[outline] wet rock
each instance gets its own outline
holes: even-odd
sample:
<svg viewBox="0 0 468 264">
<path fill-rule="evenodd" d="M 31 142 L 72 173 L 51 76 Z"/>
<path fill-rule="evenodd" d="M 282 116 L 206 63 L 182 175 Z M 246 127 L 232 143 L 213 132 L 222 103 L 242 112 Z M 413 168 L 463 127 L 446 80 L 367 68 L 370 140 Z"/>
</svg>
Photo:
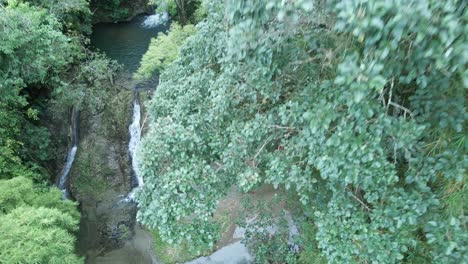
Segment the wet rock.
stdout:
<svg viewBox="0 0 468 264">
<path fill-rule="evenodd" d="M 294 239 L 298 234 L 299 236 L 299 230 L 293 219 L 291 214 L 289 211 L 285 210 L 285 217 L 287 221 L 288 225 L 289 234 L 288 235 L 288 244 L 293 252 L 298 253 L 300 248 L 295 242 L 294 244 Z"/>
<path fill-rule="evenodd" d="M 95 263 L 104 264 L 158 264 L 159 263 L 156 258 L 153 254 L 152 249 L 152 239 L 151 235 L 147 230 L 143 229 L 137 225 L 135 228 L 135 233 L 133 237 L 129 240 L 124 243 L 123 247 L 87 259 L 87 264 L 93 264 Z"/>
<path fill-rule="evenodd" d="M 186 263 L 187 264 L 241 264 L 252 263 L 253 259 L 248 250 L 240 241 L 232 244 L 224 247 L 218 250 L 211 255 L 206 257 L 201 257 Z"/>
<path fill-rule="evenodd" d="M 120 90 L 113 96 L 112 100 L 102 113 L 92 115 L 88 113 L 82 115 L 80 142 L 79 149 L 70 176 L 70 190 L 73 196 L 79 202 L 82 214 L 78 239 L 78 251 L 89 259 L 124 246 L 128 240 L 132 238 L 134 232 L 136 209 L 136 204 L 122 202 L 122 198 L 131 190 L 132 178 L 130 156 L 128 152 L 128 132 L 127 127 L 130 122 L 131 104 L 133 97 L 131 92 L 124 90 Z M 119 127 L 114 123 L 120 123 Z"/>
</svg>

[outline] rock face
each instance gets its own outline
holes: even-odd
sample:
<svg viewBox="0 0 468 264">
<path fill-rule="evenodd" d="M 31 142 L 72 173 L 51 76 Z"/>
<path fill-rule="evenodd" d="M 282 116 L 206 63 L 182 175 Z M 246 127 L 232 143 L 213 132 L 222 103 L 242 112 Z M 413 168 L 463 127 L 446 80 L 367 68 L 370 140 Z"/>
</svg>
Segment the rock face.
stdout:
<svg viewBox="0 0 468 264">
<path fill-rule="evenodd" d="M 107 23 L 128 21 L 132 20 L 136 16 L 142 14 L 150 14 L 154 11 L 154 7 L 153 7 L 148 4 L 149 0 L 92 0 L 90 3 L 90 7 L 93 13 L 93 23 Z"/>
<path fill-rule="evenodd" d="M 80 142 L 75 162 L 70 175 L 70 187 L 71 195 L 79 202 L 82 214 L 78 239 L 78 250 L 89 259 L 108 251 L 121 247 L 133 236 L 135 223 L 136 208 L 135 204 L 122 201 L 131 188 L 132 180 L 130 157 L 128 151 L 128 125 L 130 120 L 133 92 L 126 90 L 119 90 L 112 98 L 105 108 L 103 112 L 92 115 L 84 112 L 81 117 L 80 128 Z"/>
</svg>

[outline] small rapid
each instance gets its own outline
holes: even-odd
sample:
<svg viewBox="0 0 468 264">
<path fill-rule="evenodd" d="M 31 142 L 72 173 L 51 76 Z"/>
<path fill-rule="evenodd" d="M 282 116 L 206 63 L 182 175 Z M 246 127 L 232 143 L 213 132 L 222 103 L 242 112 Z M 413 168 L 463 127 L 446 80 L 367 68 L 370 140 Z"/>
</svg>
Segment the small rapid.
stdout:
<svg viewBox="0 0 468 264">
<path fill-rule="evenodd" d="M 163 12 L 161 13 L 157 13 L 146 17 L 142 24 L 141 25 L 145 28 L 153 28 L 163 24 L 169 21 L 169 15 L 167 12 Z"/>
<path fill-rule="evenodd" d="M 130 138 L 128 147 L 129 151 L 131 157 L 132 169 L 137 181 L 137 184 L 131 191 L 124 200 L 129 202 L 134 200 L 135 191 L 139 188 L 144 185 L 143 178 L 139 174 L 137 169 L 136 156 L 136 151 L 141 139 L 141 129 L 140 125 L 141 115 L 141 110 L 139 101 L 138 96 L 138 91 L 135 90 L 134 96 L 132 122 L 129 127 Z"/>
<path fill-rule="evenodd" d="M 78 147 L 78 129 L 79 115 L 79 111 L 74 108 L 73 107 L 71 120 L 72 132 L 72 146 L 68 153 L 65 165 L 63 169 L 59 180 L 58 187 L 62 192 L 64 199 L 69 199 L 70 197 L 67 187 L 68 180 L 71 169 L 76 156 L 77 151 Z"/>
</svg>

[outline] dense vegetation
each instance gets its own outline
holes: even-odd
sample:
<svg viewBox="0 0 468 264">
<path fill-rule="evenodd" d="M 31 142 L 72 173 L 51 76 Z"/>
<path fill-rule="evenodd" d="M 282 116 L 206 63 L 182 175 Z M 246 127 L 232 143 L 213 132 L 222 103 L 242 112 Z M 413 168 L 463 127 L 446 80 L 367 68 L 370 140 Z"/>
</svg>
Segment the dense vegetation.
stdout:
<svg viewBox="0 0 468 264">
<path fill-rule="evenodd" d="M 78 229 L 79 214 L 76 209 L 76 203 L 62 199 L 62 194 L 58 189 L 33 186 L 32 180 L 21 176 L 8 180 L 0 180 L 0 233 L 2 238 L 0 242 L 0 263 L 83 263 L 74 253 L 75 238 L 73 232 Z"/>
<path fill-rule="evenodd" d="M 139 205 L 138 220 L 157 231 L 166 242 L 177 243 L 187 242 L 196 247 L 210 247 L 219 237 L 219 226 L 212 218 L 219 200 L 234 186 L 248 192 L 266 183 L 289 193 L 301 206 L 298 214 L 305 217 L 300 239 L 318 245 L 314 247 L 302 245 L 300 256 L 291 255 L 286 246 L 284 262 L 314 263 L 323 257 L 332 263 L 457 263 L 468 262 L 465 205 L 467 184 L 464 125 L 465 120 L 464 91 L 468 85 L 467 61 L 468 9 L 465 2 L 456 0 L 384 1 L 355 0 L 347 1 L 228 1 L 204 1 L 208 17 L 197 25 L 197 32 L 187 39 L 178 56 L 162 73 L 160 84 L 149 107 L 150 125 L 139 152 L 139 170 L 146 184 L 137 195 Z M 277 261 L 276 254 L 264 254 L 257 261 Z"/>
<path fill-rule="evenodd" d="M 91 0 L 90 3 L 92 10 L 93 10 L 99 14 L 95 17 L 102 17 L 106 15 L 107 15 L 111 18 L 116 20 L 120 20 L 124 18 L 129 15 L 129 11 L 128 7 L 125 7 L 124 4 L 129 1 L 123 0 Z"/>
<path fill-rule="evenodd" d="M 54 167 L 55 162 L 62 163 L 62 151 L 64 146 L 59 143 L 52 143 L 50 130 L 47 124 L 56 119 L 63 119 L 63 126 L 67 125 L 67 116 L 72 107 L 91 112 L 99 111 L 104 105 L 110 81 L 116 65 L 102 56 L 89 51 L 85 46 L 88 41 L 85 35 L 91 31 L 91 14 L 87 0 L 58 1 L 38 0 L 12 0 L 0 2 L 0 203 L 0 263 L 83 263 L 82 259 L 77 257 L 74 253 L 75 240 L 74 233 L 78 228 L 79 216 L 75 203 L 63 200 L 61 192 L 54 187 L 49 187 L 59 170 Z M 64 138 L 55 141 L 63 142 Z"/>
<path fill-rule="evenodd" d="M 93 13 L 92 19 L 96 22 L 113 22 L 124 21 L 128 20 L 138 14 L 142 11 L 149 11 L 152 9 L 147 5 L 149 0 L 87 0 L 89 3 L 90 9 Z"/>
<path fill-rule="evenodd" d="M 200 8 L 201 6 L 201 0 L 150 0 L 149 2 L 157 7 L 156 12 L 167 12 L 173 19 L 177 19 L 179 23 L 183 26 L 190 23 L 195 23 L 201 20 L 206 14 L 204 8 Z"/>
<path fill-rule="evenodd" d="M 138 171 L 146 183 L 136 194 L 139 208 L 137 220 L 153 230 L 155 251 L 162 260 L 169 262 L 184 261 L 211 251 L 237 216 L 245 230 L 244 242 L 259 263 L 468 263 L 466 147 L 465 136 L 465 91 L 468 86 L 468 5 L 464 0 L 420 0 L 416 1 L 338 0 L 225 0 L 150 0 L 159 12 L 169 12 L 174 21 L 168 32 L 152 41 L 134 78 L 142 82 L 160 73 L 160 83 L 147 109 L 150 117 L 142 122 L 148 128 L 138 151 Z M 52 185 L 63 161 L 69 113 L 74 109 L 93 117 L 104 111 L 102 134 L 124 143 L 127 135 L 115 132 L 128 123 L 130 103 L 123 107 L 133 94 L 111 91 L 119 66 L 105 57 L 88 49 L 92 21 L 121 21 L 132 16 L 141 1 L 115 0 L 0 0 L 0 263 L 84 263 L 75 253 L 76 233 L 80 216 L 76 203 L 62 198 L 62 193 Z M 110 150 L 91 141 L 75 164 L 81 175 L 75 182 L 76 193 L 98 199 L 109 185 L 104 179 L 116 176 L 104 161 Z M 265 186 L 276 189 L 274 199 L 243 202 L 241 212 L 219 211 L 219 201 L 236 189 L 251 195 Z M 288 219 L 292 214 L 300 232 L 291 243 Z"/>
<path fill-rule="evenodd" d="M 184 43 L 187 38 L 195 33 L 195 27 L 192 25 L 188 25 L 181 27 L 177 22 L 173 22 L 167 34 L 161 33 L 156 39 L 152 39 L 147 52 L 144 55 L 141 61 L 138 71 L 134 74 L 134 78 L 139 81 L 150 79 L 155 74 L 160 72 L 176 59 L 179 52 L 180 48 Z"/>
</svg>

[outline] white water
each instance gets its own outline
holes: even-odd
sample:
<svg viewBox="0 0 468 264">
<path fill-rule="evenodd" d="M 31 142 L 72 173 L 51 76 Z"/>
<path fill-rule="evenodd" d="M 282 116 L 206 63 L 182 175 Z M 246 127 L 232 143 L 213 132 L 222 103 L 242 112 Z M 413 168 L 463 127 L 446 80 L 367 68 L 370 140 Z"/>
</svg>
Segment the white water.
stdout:
<svg viewBox="0 0 468 264">
<path fill-rule="evenodd" d="M 69 151 L 67 155 L 66 163 L 63 169 L 59 180 L 58 187 L 62 192 L 64 199 L 69 199 L 69 193 L 67 189 L 67 183 L 68 179 L 76 154 L 78 146 L 78 132 L 79 112 L 75 108 L 72 111 L 71 123 L 72 135 L 72 147 Z"/>
<path fill-rule="evenodd" d="M 69 198 L 69 194 L 66 185 L 70 171 L 72 167 L 76 155 L 77 149 L 77 145 L 74 145 L 70 150 L 67 155 L 67 159 L 61 177 L 60 175 L 59 188 L 63 193 L 63 197 L 67 199 Z"/>
<path fill-rule="evenodd" d="M 161 13 L 157 13 L 153 15 L 147 16 L 144 21 L 143 20 L 142 26 L 146 28 L 152 28 L 156 27 L 165 23 L 169 20 L 169 15 L 167 12 L 163 12 Z"/>
<path fill-rule="evenodd" d="M 141 138 L 141 127 L 140 129 L 141 112 L 137 94 L 135 94 L 133 109 L 133 113 L 132 122 L 129 127 L 130 138 L 129 145 L 129 151 L 131 156 L 132 162 L 132 169 L 136 176 L 137 181 L 137 185 L 127 196 L 124 200 L 129 202 L 134 200 L 135 191 L 143 185 L 143 178 L 139 174 L 137 170 L 136 157 L 136 150 Z"/>
</svg>

